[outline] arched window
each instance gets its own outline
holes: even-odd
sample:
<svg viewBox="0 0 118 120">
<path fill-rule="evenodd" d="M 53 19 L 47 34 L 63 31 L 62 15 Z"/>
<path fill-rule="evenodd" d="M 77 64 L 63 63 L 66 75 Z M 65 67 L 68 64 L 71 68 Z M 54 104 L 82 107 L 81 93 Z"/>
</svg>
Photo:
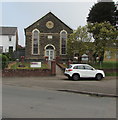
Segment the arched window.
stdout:
<svg viewBox="0 0 118 120">
<path fill-rule="evenodd" d="M 39 31 L 38 30 L 34 30 L 32 34 L 32 54 L 36 55 L 39 54 Z"/>
<path fill-rule="evenodd" d="M 62 55 L 66 55 L 67 47 L 67 32 L 64 30 L 60 32 L 60 52 Z"/>
</svg>

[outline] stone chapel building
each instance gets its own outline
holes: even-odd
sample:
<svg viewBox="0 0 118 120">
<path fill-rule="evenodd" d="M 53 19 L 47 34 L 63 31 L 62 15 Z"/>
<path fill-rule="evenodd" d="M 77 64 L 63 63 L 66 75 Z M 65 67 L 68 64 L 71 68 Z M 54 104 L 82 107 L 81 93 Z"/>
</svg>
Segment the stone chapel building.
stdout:
<svg viewBox="0 0 118 120">
<path fill-rule="evenodd" d="M 73 30 L 59 19 L 53 13 L 49 12 L 43 17 L 37 21 L 33 23 L 33 24 L 26 28 L 25 29 L 26 44 L 25 57 L 28 60 L 36 60 L 41 61 L 45 59 L 46 57 L 49 60 L 57 59 L 58 58 L 63 61 L 67 60 L 67 39 L 70 34 L 73 33 Z"/>
</svg>

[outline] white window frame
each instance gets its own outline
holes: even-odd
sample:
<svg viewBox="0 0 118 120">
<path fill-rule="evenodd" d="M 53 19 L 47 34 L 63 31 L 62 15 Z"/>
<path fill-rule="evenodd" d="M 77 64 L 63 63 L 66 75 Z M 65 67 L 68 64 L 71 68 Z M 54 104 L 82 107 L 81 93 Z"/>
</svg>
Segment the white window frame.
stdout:
<svg viewBox="0 0 118 120">
<path fill-rule="evenodd" d="M 60 33 L 60 55 L 67 55 L 67 38 L 68 34 L 66 30 L 62 30 Z M 66 53 L 64 54 L 62 54 L 62 35 L 61 37 L 62 32 L 65 32 L 66 34 Z"/>
<path fill-rule="evenodd" d="M 40 53 L 39 49 L 39 45 L 40 35 L 40 31 L 38 29 L 34 29 L 32 32 L 32 55 L 39 55 L 39 51 Z M 38 53 L 36 54 L 34 54 L 34 32 L 37 31 L 39 35 L 38 36 Z"/>
</svg>

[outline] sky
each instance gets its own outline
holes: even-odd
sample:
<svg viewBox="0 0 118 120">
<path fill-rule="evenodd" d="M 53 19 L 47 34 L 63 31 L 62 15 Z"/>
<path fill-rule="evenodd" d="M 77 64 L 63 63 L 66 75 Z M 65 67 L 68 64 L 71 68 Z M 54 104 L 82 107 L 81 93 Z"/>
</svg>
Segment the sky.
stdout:
<svg viewBox="0 0 118 120">
<path fill-rule="evenodd" d="M 19 44 L 23 46 L 25 46 L 25 38 L 24 29 L 45 15 L 49 12 L 51 12 L 54 14 L 61 20 L 66 24 L 73 29 L 77 29 L 77 27 L 86 25 L 86 18 L 88 15 L 91 8 L 96 2 L 96 0 L 89 1 L 85 0 L 78 2 L 75 1 L 77 0 L 72 0 L 75 2 L 70 1 L 69 3 L 67 0 L 64 2 L 44 2 L 35 0 L 33 1 L 28 2 L 28 1 L 23 2 L 24 1 L 20 0 L 22 2 L 12 0 L 13 1 L 10 1 L 6 0 L 5 2 L 1 2 L 0 5 L 0 12 L 2 16 L 0 17 L 3 19 L 0 19 L 0 26 L 18 27 Z"/>
</svg>

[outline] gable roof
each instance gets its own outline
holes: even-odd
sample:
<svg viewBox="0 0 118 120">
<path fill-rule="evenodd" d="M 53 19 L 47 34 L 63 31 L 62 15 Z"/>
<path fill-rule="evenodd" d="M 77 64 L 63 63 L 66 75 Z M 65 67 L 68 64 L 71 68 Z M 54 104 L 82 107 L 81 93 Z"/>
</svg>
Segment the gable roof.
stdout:
<svg viewBox="0 0 118 120">
<path fill-rule="evenodd" d="M 0 35 L 15 35 L 16 31 L 17 31 L 17 27 L 0 27 Z"/>
<path fill-rule="evenodd" d="M 44 16 L 32 24 L 26 28 L 24 29 L 27 29 L 39 21 L 45 17 L 49 15 L 51 15 L 55 17 L 57 19 L 63 24 L 71 30 L 73 31 L 73 29 L 68 26 L 57 17 L 51 12 L 48 13 Z"/>
</svg>

